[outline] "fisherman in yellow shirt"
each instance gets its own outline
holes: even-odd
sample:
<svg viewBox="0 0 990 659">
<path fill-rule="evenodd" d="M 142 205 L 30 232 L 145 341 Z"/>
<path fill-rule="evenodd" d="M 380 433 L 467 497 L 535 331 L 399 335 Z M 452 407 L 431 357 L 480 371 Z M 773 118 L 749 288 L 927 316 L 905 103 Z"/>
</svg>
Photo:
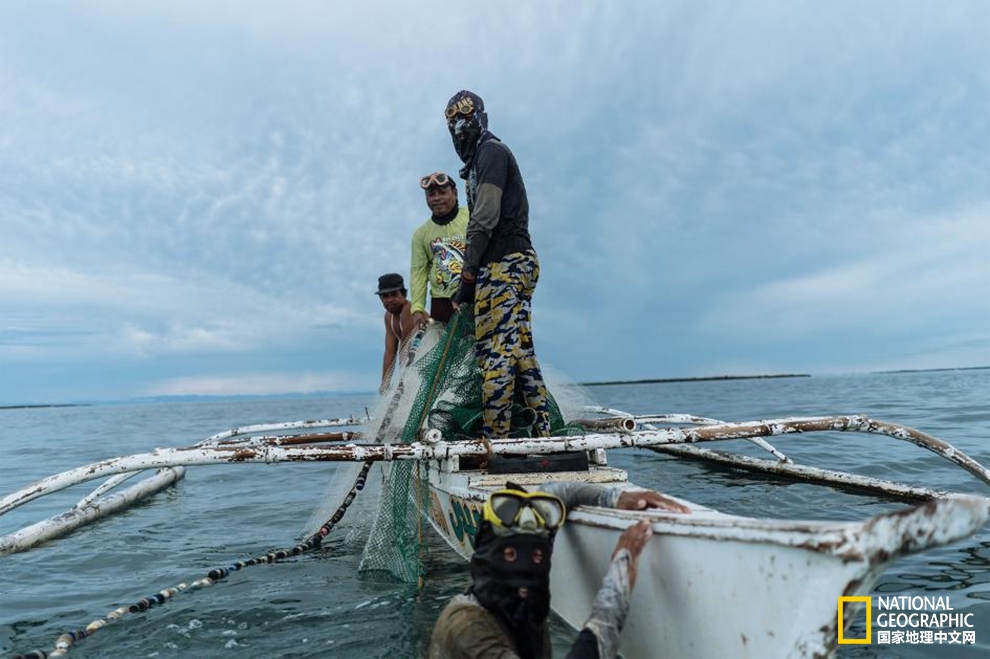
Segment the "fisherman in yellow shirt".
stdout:
<svg viewBox="0 0 990 659">
<path fill-rule="evenodd" d="M 432 215 L 413 234 L 411 245 L 410 299 L 413 318 L 419 326 L 425 325 L 430 317 L 437 322 L 447 323 L 454 311 L 451 298 L 458 289 L 466 244 L 466 233 L 469 216 L 467 208 L 458 206 L 458 195 L 455 179 L 442 172 L 436 172 L 419 179 Z M 430 292 L 430 311 L 427 315 L 426 306 L 428 287 Z"/>
</svg>

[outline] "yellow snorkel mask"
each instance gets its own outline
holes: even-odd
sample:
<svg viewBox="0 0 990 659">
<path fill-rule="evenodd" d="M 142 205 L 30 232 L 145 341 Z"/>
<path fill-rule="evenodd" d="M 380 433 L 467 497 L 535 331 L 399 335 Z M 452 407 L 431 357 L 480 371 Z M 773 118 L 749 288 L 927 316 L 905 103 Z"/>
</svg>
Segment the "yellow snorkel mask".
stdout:
<svg viewBox="0 0 990 659">
<path fill-rule="evenodd" d="M 562 526 L 566 518 L 566 508 L 559 498 L 544 492 L 528 492 L 512 489 L 503 489 L 492 493 L 485 502 L 483 518 L 491 524 L 496 534 L 501 535 L 514 532 L 531 533 L 543 532 L 553 534 Z"/>
</svg>

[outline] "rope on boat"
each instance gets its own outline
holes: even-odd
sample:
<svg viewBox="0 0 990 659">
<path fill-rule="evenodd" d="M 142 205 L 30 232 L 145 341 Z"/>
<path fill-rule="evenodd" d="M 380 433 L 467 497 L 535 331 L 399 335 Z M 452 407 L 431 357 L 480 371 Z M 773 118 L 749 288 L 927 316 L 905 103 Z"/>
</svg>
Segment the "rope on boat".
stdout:
<svg viewBox="0 0 990 659">
<path fill-rule="evenodd" d="M 313 534 L 303 542 L 289 549 L 279 550 L 228 565 L 210 570 L 207 575 L 188 584 L 184 582 L 162 590 L 129 606 L 122 606 L 110 612 L 104 617 L 93 621 L 83 628 L 66 632 L 58 636 L 53 651 L 34 650 L 28 653 L 15 655 L 13 659 L 44 659 L 66 655 L 74 643 L 93 634 L 97 631 L 129 614 L 139 613 L 163 604 L 176 595 L 187 590 L 196 590 L 213 585 L 235 572 L 247 567 L 264 564 L 270 564 L 320 548 L 323 540 L 341 520 L 359 491 L 363 490 L 366 483 L 368 473 L 373 463 L 365 462 L 352 487 L 342 503 L 331 517 Z"/>
</svg>

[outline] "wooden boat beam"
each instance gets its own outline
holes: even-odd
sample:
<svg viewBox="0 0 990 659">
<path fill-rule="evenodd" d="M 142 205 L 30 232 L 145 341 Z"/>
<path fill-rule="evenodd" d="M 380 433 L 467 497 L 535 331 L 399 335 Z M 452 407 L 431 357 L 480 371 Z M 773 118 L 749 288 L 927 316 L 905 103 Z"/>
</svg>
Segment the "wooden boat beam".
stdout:
<svg viewBox="0 0 990 659">
<path fill-rule="evenodd" d="M 95 492 L 67 511 L 0 537 L 0 555 L 21 552 L 44 542 L 64 535 L 79 527 L 124 509 L 174 484 L 184 476 L 184 469 L 179 467 L 161 469 L 156 473 L 121 491 L 100 496 Z"/>
<path fill-rule="evenodd" d="M 706 461 L 734 468 L 746 469 L 773 475 L 815 482 L 841 488 L 860 490 L 916 501 L 932 500 L 947 496 L 952 493 L 928 488 L 907 485 L 888 480 L 797 464 L 791 462 L 785 463 L 713 450 L 697 446 L 665 446 L 647 447 L 653 451 L 690 459 Z"/>
<path fill-rule="evenodd" d="M 625 420 L 631 420 L 636 424 L 648 429 L 657 429 L 652 424 L 658 423 L 688 425 L 722 425 L 726 422 L 709 418 L 686 414 L 640 415 L 634 415 L 612 408 L 593 406 L 584 406 L 584 411 L 621 418 Z M 775 447 L 759 437 L 751 437 L 746 439 L 775 456 L 781 463 L 793 463 L 790 459 Z"/>
<path fill-rule="evenodd" d="M 440 460 L 463 455 L 524 454 L 673 445 L 822 431 L 852 431 L 882 434 L 913 443 L 936 453 L 961 466 L 990 485 L 990 471 L 951 445 L 913 429 L 860 416 L 839 416 L 782 419 L 680 429 L 672 428 L 640 431 L 619 435 L 592 434 L 574 437 L 439 442 L 435 444 L 315 446 L 242 446 L 192 447 L 167 449 L 94 463 L 43 479 L 0 500 L 0 515 L 38 497 L 86 481 L 131 471 L 172 466 L 235 463 L 262 463 L 334 461 Z"/>
<path fill-rule="evenodd" d="M 257 424 L 234 428 L 211 436 L 199 442 L 198 446 L 209 446 L 239 436 L 286 430 L 355 426 L 366 424 L 370 419 L 367 414 L 364 418 L 353 417 L 333 419 L 297 421 L 266 424 Z"/>
</svg>

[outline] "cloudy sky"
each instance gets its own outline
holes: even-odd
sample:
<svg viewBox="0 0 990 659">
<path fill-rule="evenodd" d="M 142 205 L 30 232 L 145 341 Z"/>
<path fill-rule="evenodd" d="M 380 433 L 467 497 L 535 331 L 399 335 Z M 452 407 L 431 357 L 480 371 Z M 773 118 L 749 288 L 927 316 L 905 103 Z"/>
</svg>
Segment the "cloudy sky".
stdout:
<svg viewBox="0 0 990 659">
<path fill-rule="evenodd" d="M 530 194 L 532 234 L 544 268 L 533 307 L 537 351 L 542 361 L 578 381 L 785 372 L 830 373 L 990 365 L 990 2 L 886 2 L 508 1 L 488 3 L 173 0 L 141 2 L 109 1 L 0 3 L 0 404 L 103 400 L 152 395 L 370 391 L 377 385 L 382 349 L 382 308 L 373 293 L 379 273 L 408 270 L 410 234 L 428 214 L 416 180 L 426 172 L 459 168 L 441 113 L 451 93 L 468 87 L 486 100 L 493 130 L 516 152 Z"/>
</svg>

